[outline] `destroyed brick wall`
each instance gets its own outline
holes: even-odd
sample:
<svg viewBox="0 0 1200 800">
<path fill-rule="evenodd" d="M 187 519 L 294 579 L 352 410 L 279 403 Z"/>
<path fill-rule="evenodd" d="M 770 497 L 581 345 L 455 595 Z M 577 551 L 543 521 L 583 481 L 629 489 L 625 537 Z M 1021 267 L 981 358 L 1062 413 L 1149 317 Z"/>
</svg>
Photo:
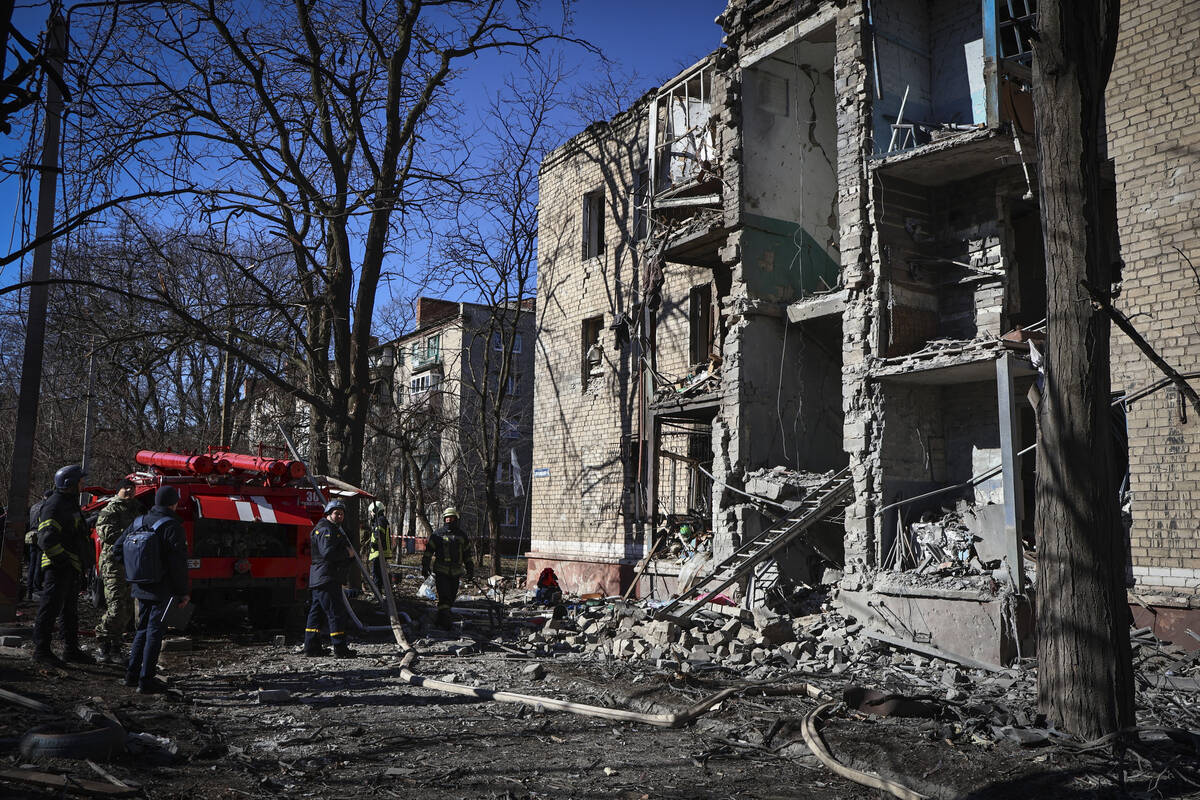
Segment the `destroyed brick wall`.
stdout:
<svg viewBox="0 0 1200 800">
<path fill-rule="evenodd" d="M 633 206 L 638 175 L 646 166 L 648 99 L 573 138 L 545 158 L 540 172 L 538 301 L 534 451 L 531 508 L 532 537 L 528 574 L 534 578 L 544 566 L 553 566 L 568 584 L 583 591 L 619 591 L 621 577 L 643 555 L 644 545 L 633 483 L 637 476 L 637 371 L 644 271 Z M 689 307 L 690 290 L 708 281 L 709 271 L 666 262 L 656 329 L 656 369 L 662 376 L 682 379 L 691 367 Z M 604 192 L 603 252 L 586 256 L 582 246 L 585 194 L 599 191 Z M 588 322 L 599 324 L 597 364 L 590 367 L 583 339 Z M 686 495 L 686 477 L 677 470 L 677 492 Z"/>
<path fill-rule="evenodd" d="M 1116 302 L 1155 349 L 1174 367 L 1184 373 L 1200 370 L 1200 238 L 1196 224 L 1200 186 L 1200 143 L 1195 110 L 1200 102 L 1200 82 L 1196 76 L 1195 42 L 1200 31 L 1200 6 L 1187 0 L 1153 3 L 1148 0 L 1127 0 L 1123 4 L 1118 52 L 1107 94 L 1109 154 L 1115 163 L 1121 254 L 1124 263 L 1122 292 Z M 1132 500 L 1131 563 L 1136 592 L 1199 595 L 1200 589 L 1200 416 L 1191 408 L 1182 409 L 1175 391 L 1165 388 L 1130 405 L 1128 418 Z M 1114 327 L 1112 343 L 1113 390 L 1135 391 L 1160 379 L 1162 374 Z"/>
<path fill-rule="evenodd" d="M 876 146 L 872 121 L 872 58 L 866 30 L 867 22 L 862 5 L 855 3 L 837 11 L 836 33 L 835 82 L 838 91 L 837 108 L 838 144 L 837 152 L 841 266 L 843 283 L 848 293 L 843 316 L 843 448 L 849 455 L 854 482 L 854 498 L 845 511 L 845 586 L 851 589 L 862 587 L 866 572 L 876 563 L 877 519 L 881 486 L 879 455 L 881 450 L 883 387 L 866 379 L 871 358 L 880 354 L 881 330 L 878 319 L 879 284 L 875 280 L 879 258 L 878 240 L 871 233 L 877 219 L 874 190 L 865 166 Z"/>
</svg>

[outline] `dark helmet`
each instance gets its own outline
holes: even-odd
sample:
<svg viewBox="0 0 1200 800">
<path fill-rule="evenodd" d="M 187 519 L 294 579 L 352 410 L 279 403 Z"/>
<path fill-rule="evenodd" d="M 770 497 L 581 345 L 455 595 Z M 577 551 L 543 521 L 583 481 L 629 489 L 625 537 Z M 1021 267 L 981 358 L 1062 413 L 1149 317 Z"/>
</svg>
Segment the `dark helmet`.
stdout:
<svg viewBox="0 0 1200 800">
<path fill-rule="evenodd" d="M 341 510 L 345 511 L 346 507 L 343 501 L 338 499 L 331 500 L 325 505 L 323 513 L 327 516 L 336 510 Z"/>
<path fill-rule="evenodd" d="M 80 465 L 72 464 L 60 468 L 54 475 L 54 485 L 56 489 L 63 490 L 71 490 L 75 489 L 79 481 L 88 474 L 85 471 Z"/>
</svg>

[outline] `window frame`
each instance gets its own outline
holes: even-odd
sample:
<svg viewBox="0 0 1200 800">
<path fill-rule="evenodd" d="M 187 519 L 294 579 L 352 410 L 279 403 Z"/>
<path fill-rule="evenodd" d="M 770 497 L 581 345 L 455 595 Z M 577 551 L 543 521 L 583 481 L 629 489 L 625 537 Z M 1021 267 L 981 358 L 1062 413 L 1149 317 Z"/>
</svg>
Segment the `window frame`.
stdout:
<svg viewBox="0 0 1200 800">
<path fill-rule="evenodd" d="M 585 193 L 582 200 L 582 257 L 584 261 L 601 256 L 605 253 L 605 234 L 604 191 L 602 187 Z"/>
</svg>

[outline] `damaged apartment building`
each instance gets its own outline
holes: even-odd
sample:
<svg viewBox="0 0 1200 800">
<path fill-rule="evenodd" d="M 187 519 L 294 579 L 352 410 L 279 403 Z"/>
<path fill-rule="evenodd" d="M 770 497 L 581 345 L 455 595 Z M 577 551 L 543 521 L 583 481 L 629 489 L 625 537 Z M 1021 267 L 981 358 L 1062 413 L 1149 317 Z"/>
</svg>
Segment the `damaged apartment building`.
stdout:
<svg viewBox="0 0 1200 800">
<path fill-rule="evenodd" d="M 838 2 L 734 0 L 718 20 L 726 31 L 723 47 L 606 121 L 597 122 L 547 156 L 542 164 L 531 576 L 550 565 L 578 593 L 634 591 L 664 599 L 689 588 L 741 604 L 786 604 L 796 589 L 838 578 L 839 602 L 879 633 L 1002 664 L 1030 652 L 1036 548 L 1034 483 L 1037 390 L 1047 312 L 1032 101 L 1030 39 L 1036 19 L 1036 0 L 845 0 Z M 1197 370 L 1200 276 L 1192 277 L 1197 151 L 1179 143 L 1188 117 L 1159 105 L 1194 106 L 1196 88 L 1180 88 L 1192 55 L 1158 25 L 1146 2 L 1125 3 L 1118 56 L 1109 92 L 1110 180 L 1123 261 L 1121 307 L 1179 371 Z M 1196 420 L 1162 374 L 1113 328 L 1113 426 L 1130 542 L 1130 582 L 1142 623 L 1180 632 L 1200 596 L 1200 489 L 1195 478 Z M 1178 2 L 1183 25 L 1200 25 L 1200 12 Z M 678 600 L 663 611 L 689 613 Z"/>
</svg>

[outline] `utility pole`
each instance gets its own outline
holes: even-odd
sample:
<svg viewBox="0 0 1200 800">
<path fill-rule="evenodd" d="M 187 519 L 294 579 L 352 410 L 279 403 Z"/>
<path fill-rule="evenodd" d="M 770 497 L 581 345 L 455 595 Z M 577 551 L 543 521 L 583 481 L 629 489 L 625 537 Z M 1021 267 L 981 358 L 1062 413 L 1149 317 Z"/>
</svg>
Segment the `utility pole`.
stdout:
<svg viewBox="0 0 1200 800">
<path fill-rule="evenodd" d="M 42 372 L 52 242 L 45 241 L 34 250 L 29 299 L 27 327 L 11 465 L 11 476 L 8 497 L 8 512 L 0 555 L 0 621 L 11 621 L 15 617 L 23 543 L 27 522 L 26 517 Z M 57 79 L 66 57 L 66 22 L 60 14 L 55 14 L 48 23 L 45 131 L 40 171 L 36 236 L 43 237 L 52 230 L 54 222 L 61 121 L 63 102 Z"/>
<path fill-rule="evenodd" d="M 93 335 L 89 354 L 88 369 L 88 385 L 85 409 L 85 420 L 83 449 L 81 465 L 85 472 L 89 472 L 92 453 L 94 431 L 96 414 L 95 409 L 96 365 L 95 336 Z M 80 498 L 81 506 L 90 501 L 91 497 L 90 493 L 81 493 Z"/>
</svg>

